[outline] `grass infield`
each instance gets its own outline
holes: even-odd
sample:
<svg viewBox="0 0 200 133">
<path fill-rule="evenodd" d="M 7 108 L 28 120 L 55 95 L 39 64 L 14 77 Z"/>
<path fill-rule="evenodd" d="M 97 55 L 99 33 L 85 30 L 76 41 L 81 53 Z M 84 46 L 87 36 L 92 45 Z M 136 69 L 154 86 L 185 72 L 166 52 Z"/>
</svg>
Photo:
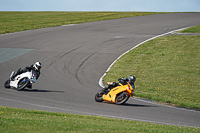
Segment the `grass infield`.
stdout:
<svg viewBox="0 0 200 133">
<path fill-rule="evenodd" d="M 181 33 L 200 33 L 200 25 L 196 25 L 198 26 L 191 27 L 181 31 Z"/>
</svg>

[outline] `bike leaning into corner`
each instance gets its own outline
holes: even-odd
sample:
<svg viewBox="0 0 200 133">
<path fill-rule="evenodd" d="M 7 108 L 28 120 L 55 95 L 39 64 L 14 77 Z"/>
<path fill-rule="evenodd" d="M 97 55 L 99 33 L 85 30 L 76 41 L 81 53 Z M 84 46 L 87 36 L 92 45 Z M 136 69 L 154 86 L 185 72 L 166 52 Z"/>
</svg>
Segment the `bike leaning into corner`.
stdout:
<svg viewBox="0 0 200 133">
<path fill-rule="evenodd" d="M 31 66 L 26 67 L 23 69 L 20 68 L 15 74 L 14 70 L 11 74 L 9 79 L 4 83 L 4 87 L 7 88 L 14 88 L 19 91 L 22 90 L 24 90 L 26 87 L 31 88 L 32 88 L 32 84 L 36 82 L 39 77 L 40 74 L 41 64 L 40 62 L 37 62 L 33 65 L 29 65 Z"/>
<path fill-rule="evenodd" d="M 118 105 L 123 104 L 132 96 L 134 95 L 134 87 L 135 89 L 134 83 L 136 80 L 137 79 L 133 76 L 131 75 L 127 78 L 129 79 L 125 78 L 119 79 L 119 83 L 114 83 L 114 86 L 112 82 L 112 85 L 108 84 L 108 87 L 106 87 L 98 92 L 95 96 L 95 101 L 97 102 L 101 102 L 106 101 L 106 102 L 118 104 Z"/>
</svg>

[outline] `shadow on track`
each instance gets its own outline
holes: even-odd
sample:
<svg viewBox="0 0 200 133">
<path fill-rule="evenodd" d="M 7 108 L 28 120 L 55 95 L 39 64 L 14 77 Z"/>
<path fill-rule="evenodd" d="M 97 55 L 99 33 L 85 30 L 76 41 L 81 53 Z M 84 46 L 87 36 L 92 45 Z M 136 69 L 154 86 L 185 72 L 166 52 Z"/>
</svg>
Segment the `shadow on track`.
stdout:
<svg viewBox="0 0 200 133">
<path fill-rule="evenodd" d="M 157 107 L 159 106 L 147 105 L 136 104 L 132 104 L 126 103 L 120 106 L 127 106 L 140 107 Z"/>
<path fill-rule="evenodd" d="M 104 101 L 102 103 L 115 105 L 116 106 L 125 106 L 129 107 L 127 106 L 132 107 L 160 107 L 158 106 L 152 105 L 148 105 L 134 104 L 126 103 L 121 105 L 117 105 L 113 103 L 109 103 Z"/>
<path fill-rule="evenodd" d="M 22 91 L 29 92 L 55 92 L 64 93 L 64 91 L 58 91 L 46 90 L 32 89 L 25 89 Z"/>
</svg>

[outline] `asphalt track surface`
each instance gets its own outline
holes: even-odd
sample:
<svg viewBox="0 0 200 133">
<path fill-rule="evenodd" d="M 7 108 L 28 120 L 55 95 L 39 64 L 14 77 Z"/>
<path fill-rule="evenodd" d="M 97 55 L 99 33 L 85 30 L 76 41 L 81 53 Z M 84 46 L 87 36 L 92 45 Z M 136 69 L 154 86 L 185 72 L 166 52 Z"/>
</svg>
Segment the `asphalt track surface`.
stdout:
<svg viewBox="0 0 200 133">
<path fill-rule="evenodd" d="M 94 22 L 65 26 L 26 31 L 4 35 L 0 35 L 0 48 L 8 48 L 22 50 L 28 49 L 28 52 L 26 52 L 22 55 L 8 59 L 2 55 L 1 56 L 2 63 L 0 63 L 0 85 L 0 105 L 3 106 L 13 107 L 27 109 L 33 109 L 57 112 L 94 115 L 133 120 L 135 120 L 165 124 L 185 126 L 193 126 L 200 127 L 200 111 L 189 110 L 185 109 L 170 107 L 153 103 L 147 101 L 130 98 L 125 105 L 118 105 L 106 103 L 96 103 L 93 96 L 102 88 L 99 85 L 99 80 L 113 61 L 123 53 L 140 43 L 148 39 L 177 29 L 198 25 L 200 24 L 200 13 L 175 13 L 173 14 L 169 14 L 153 15 L 119 19 Z M 11 89 L 6 89 L 2 86 L 8 78 L 12 70 L 16 70 L 20 67 L 26 66 L 35 62 L 36 61 L 40 61 L 43 65 L 40 78 L 35 85 L 34 83 L 32 90 L 18 91 Z"/>
</svg>

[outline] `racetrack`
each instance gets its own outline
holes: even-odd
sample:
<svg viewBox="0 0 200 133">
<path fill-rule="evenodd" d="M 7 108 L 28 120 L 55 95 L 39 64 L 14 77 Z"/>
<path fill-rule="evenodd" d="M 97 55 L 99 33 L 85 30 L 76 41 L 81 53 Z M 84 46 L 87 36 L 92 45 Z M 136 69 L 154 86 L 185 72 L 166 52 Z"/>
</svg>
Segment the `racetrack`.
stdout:
<svg viewBox="0 0 200 133">
<path fill-rule="evenodd" d="M 164 124 L 168 124 L 186 126 L 195 126 L 200 127 L 200 112 L 198 111 L 169 107 L 137 99 L 129 99 L 125 105 L 118 105 L 106 103 L 96 103 L 93 96 L 102 88 L 98 85 L 99 80 L 113 61 L 122 54 L 136 45 L 152 37 L 178 29 L 200 24 L 200 13 L 174 13 L 172 14 L 165 14 L 144 16 L 129 18 L 102 21 L 73 25 L 56 27 L 27 31 L 4 35 L 0 35 L 0 49 L 5 48 L 3 49 L 7 54 L 1 54 L 0 73 L 1 73 L 0 80 L 0 105 L 5 106 L 28 109 L 33 109 L 71 113 L 96 115 L 134 120 L 144 121 Z M 11 89 L 6 89 L 2 86 L 8 78 L 12 70 L 16 70 L 20 67 L 23 67 L 31 64 L 37 61 L 41 61 L 43 66 L 42 68 L 40 77 L 36 84 L 34 84 L 32 90 L 18 91 Z M 20 50 L 25 51 L 22 55 L 18 54 Z M 10 51 L 15 53 L 10 54 Z"/>
</svg>

